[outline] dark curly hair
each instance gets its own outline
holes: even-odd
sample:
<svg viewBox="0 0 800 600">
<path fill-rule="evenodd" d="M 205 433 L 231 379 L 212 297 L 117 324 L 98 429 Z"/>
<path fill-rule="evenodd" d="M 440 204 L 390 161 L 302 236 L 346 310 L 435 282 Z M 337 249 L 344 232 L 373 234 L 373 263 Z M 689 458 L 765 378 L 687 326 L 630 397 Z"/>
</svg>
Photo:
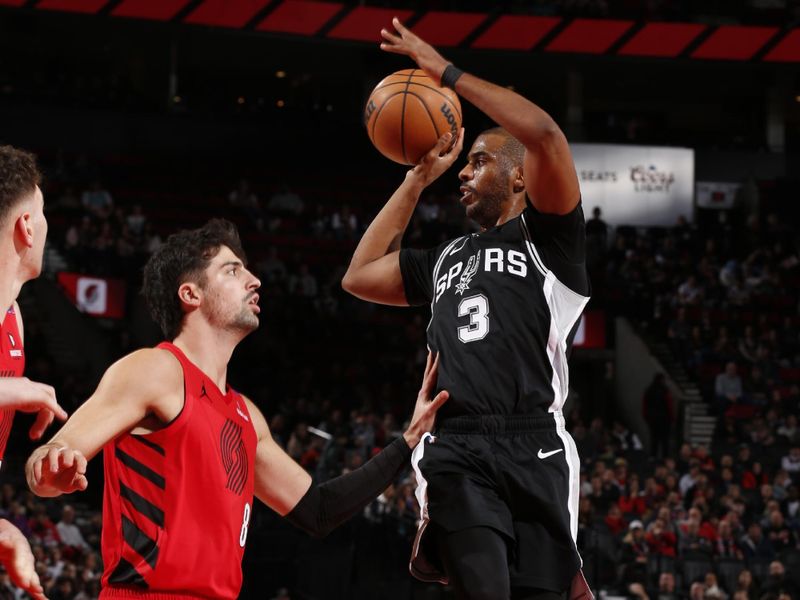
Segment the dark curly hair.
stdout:
<svg viewBox="0 0 800 600">
<path fill-rule="evenodd" d="M 6 145 L 0 145 L 0 220 L 4 220 L 16 203 L 28 194 L 32 193 L 41 182 L 42 176 L 36 164 L 36 157 L 31 153 Z"/>
<path fill-rule="evenodd" d="M 212 219 L 201 228 L 181 231 L 168 237 L 166 241 L 149 259 L 144 269 L 143 292 L 153 318 L 160 327 L 166 339 L 173 340 L 181 331 L 184 314 L 177 292 L 180 285 L 188 280 L 203 286 L 205 282 L 204 272 L 210 262 L 218 253 L 222 246 L 228 247 L 246 265 L 246 258 L 237 229 L 233 223 L 223 219 Z"/>
</svg>

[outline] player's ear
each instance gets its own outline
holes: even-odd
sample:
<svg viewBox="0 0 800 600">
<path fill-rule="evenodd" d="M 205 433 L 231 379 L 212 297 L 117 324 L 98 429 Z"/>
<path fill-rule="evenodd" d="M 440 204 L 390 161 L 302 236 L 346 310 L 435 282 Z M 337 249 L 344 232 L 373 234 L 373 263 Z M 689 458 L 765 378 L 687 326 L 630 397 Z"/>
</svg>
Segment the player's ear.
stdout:
<svg viewBox="0 0 800 600">
<path fill-rule="evenodd" d="M 525 191 L 525 184 L 523 175 L 523 171 L 521 167 L 514 168 L 513 181 L 513 193 L 519 193 Z"/>
<path fill-rule="evenodd" d="M 16 238 L 24 245 L 29 248 L 33 246 L 34 231 L 31 214 L 30 212 L 24 212 L 19 215 L 14 224 L 14 233 Z"/>
<path fill-rule="evenodd" d="M 185 282 L 178 288 L 178 297 L 185 308 L 190 308 L 199 306 L 201 299 L 200 287 L 195 282 Z"/>
</svg>

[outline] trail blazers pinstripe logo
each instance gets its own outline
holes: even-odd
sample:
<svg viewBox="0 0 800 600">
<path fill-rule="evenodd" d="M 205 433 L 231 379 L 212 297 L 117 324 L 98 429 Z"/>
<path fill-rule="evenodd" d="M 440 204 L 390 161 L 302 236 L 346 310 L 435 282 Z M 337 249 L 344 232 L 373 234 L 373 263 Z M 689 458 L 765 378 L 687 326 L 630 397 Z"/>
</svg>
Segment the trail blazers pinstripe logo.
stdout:
<svg viewBox="0 0 800 600">
<path fill-rule="evenodd" d="M 241 495 L 248 477 L 248 460 L 247 453 L 242 436 L 242 426 L 228 419 L 222 429 L 220 436 L 220 448 L 223 466 L 228 477 L 226 488 L 237 494 Z"/>
<path fill-rule="evenodd" d="M 456 294 L 461 295 L 468 289 L 472 279 L 478 271 L 480 264 L 480 256 L 481 252 L 479 249 L 476 254 L 470 257 L 466 267 L 460 277 L 459 283 L 456 284 Z"/>
</svg>

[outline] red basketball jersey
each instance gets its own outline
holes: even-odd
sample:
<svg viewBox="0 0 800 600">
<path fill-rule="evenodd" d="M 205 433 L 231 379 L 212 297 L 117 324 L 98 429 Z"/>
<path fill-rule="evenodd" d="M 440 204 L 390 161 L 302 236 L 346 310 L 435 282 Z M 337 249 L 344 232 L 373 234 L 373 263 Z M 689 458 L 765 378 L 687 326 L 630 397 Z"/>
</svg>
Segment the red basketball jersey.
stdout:
<svg viewBox="0 0 800 600">
<path fill-rule="evenodd" d="M 101 598 L 237 598 L 242 582 L 241 565 L 252 507 L 257 436 L 243 397 L 230 388 L 224 393 L 173 344 L 164 342 L 157 347 L 174 353 L 183 367 L 185 400 L 182 412 L 165 428 L 147 435 L 124 434 L 106 444 L 104 451 L 105 478 L 102 539 L 103 573 Z"/>
<path fill-rule="evenodd" d="M 1 333 L 0 338 L 0 377 L 21 377 L 24 371 L 25 359 L 23 346 L 18 327 L 16 314 L 12 305 L 6 313 L 0 329 Z M 3 460 L 15 413 L 14 409 L 5 409 L 0 412 L 0 462 Z"/>
</svg>

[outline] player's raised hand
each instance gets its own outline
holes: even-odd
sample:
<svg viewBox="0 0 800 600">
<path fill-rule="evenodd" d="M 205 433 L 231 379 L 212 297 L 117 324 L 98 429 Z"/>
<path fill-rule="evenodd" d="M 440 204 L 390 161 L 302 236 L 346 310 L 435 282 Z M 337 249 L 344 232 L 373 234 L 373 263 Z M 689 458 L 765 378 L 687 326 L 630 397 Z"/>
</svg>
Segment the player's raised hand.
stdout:
<svg viewBox="0 0 800 600">
<path fill-rule="evenodd" d="M 436 49 L 407 28 L 396 17 L 391 21 L 396 31 L 392 32 L 385 28 L 380 31 L 384 40 L 380 46 L 382 50 L 393 53 L 406 55 L 413 59 L 422 70 L 436 82 L 441 82 L 441 77 L 449 62 L 436 51 Z"/>
<path fill-rule="evenodd" d="M 39 447 L 30 456 L 25 466 L 26 478 L 30 489 L 37 495 L 43 497 L 52 497 L 87 489 L 88 483 L 85 475 L 87 464 L 87 460 L 81 452 L 71 448 L 50 443 Z"/>
<path fill-rule="evenodd" d="M 25 591 L 36 600 L 46 600 L 42 586 L 35 568 L 35 560 L 26 538 L 15 526 L 5 519 L 0 519 L 0 559 L 14 585 Z"/>
<path fill-rule="evenodd" d="M 436 413 L 449 397 L 449 393 L 443 389 L 435 397 L 431 398 L 436 386 L 438 374 L 439 354 L 434 358 L 431 352 L 429 352 L 422 384 L 417 399 L 410 425 L 404 434 L 405 439 L 411 448 L 415 447 L 424 433 L 432 430 L 435 420 Z"/>
<path fill-rule="evenodd" d="M 37 417 L 29 432 L 30 438 L 35 440 L 41 438 L 45 430 L 52 422 L 54 418 L 65 421 L 68 415 L 63 408 L 58 405 L 54 388 L 48 385 L 30 380 L 26 377 L 0 378 L 0 409 L 12 409 L 29 413 L 38 412 Z"/>
<path fill-rule="evenodd" d="M 455 141 L 450 132 L 443 134 L 439 139 L 437 143 L 420 161 L 414 168 L 408 171 L 407 178 L 417 178 L 423 187 L 427 186 L 448 170 L 462 152 L 465 129 L 461 128 Z"/>
</svg>

